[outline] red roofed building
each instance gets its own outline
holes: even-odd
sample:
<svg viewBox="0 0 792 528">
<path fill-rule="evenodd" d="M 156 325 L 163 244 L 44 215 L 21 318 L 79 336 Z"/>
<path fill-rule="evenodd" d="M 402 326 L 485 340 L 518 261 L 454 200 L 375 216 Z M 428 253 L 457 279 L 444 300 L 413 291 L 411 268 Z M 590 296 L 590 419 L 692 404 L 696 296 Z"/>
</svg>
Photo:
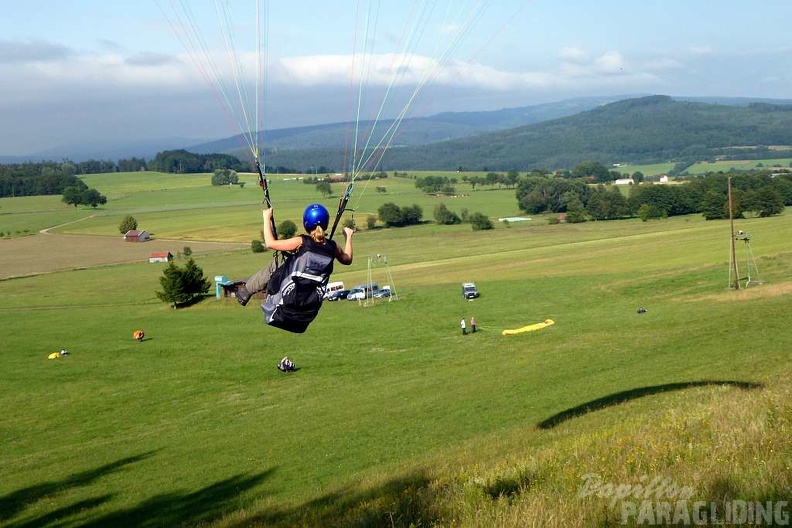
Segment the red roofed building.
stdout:
<svg viewBox="0 0 792 528">
<path fill-rule="evenodd" d="M 124 234 L 124 241 L 133 242 L 144 242 L 149 240 L 150 236 L 148 232 L 144 230 L 140 231 L 136 230 L 131 230 Z"/>
<path fill-rule="evenodd" d="M 169 262 L 173 260 L 173 255 L 169 252 L 151 252 L 149 258 L 149 263 L 162 262 Z"/>
</svg>

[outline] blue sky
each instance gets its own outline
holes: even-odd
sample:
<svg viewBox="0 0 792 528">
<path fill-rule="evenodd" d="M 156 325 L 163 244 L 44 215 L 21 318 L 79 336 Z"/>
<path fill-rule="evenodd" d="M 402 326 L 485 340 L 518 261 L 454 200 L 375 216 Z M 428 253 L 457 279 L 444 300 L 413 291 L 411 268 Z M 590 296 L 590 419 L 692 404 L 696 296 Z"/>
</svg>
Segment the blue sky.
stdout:
<svg viewBox="0 0 792 528">
<path fill-rule="evenodd" d="M 262 126 L 270 129 L 354 120 L 359 92 L 365 97 L 360 117 L 371 118 L 387 92 L 386 115 L 406 108 L 410 116 L 452 111 L 476 111 L 525 106 L 583 96 L 647 94 L 792 98 L 792 39 L 784 27 L 792 14 L 792 1 L 666 0 L 662 2 L 557 0 L 378 0 L 260 1 L 266 63 Z M 239 133 L 240 105 L 228 109 L 218 101 L 217 86 L 202 78 L 193 59 L 206 60 L 204 53 L 188 54 L 178 36 L 187 18 L 178 10 L 181 0 L 140 0 L 136 2 L 112 2 L 105 0 L 40 0 L 5 2 L 0 23 L 0 155 L 28 155 L 51 147 L 86 142 L 171 138 L 216 139 Z M 213 0 L 190 0 L 195 27 L 208 48 L 218 51 L 215 62 L 219 76 L 241 64 L 241 79 L 256 79 L 256 0 L 223 0 L 237 57 L 227 60 Z M 228 83 L 235 98 L 236 84 Z"/>
</svg>

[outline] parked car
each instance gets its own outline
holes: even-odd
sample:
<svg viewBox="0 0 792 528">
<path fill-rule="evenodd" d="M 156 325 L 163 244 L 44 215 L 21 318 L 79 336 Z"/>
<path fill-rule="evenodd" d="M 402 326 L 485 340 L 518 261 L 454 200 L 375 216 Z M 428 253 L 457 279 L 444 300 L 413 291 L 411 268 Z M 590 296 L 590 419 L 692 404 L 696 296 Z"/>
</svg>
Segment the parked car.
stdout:
<svg viewBox="0 0 792 528">
<path fill-rule="evenodd" d="M 462 294 L 464 299 L 471 299 L 478 298 L 480 294 L 477 290 L 475 283 L 462 283 Z"/>
<path fill-rule="evenodd" d="M 347 298 L 351 290 L 344 289 L 342 290 L 338 290 L 331 292 L 327 294 L 325 299 L 328 301 L 335 301 L 342 300 Z"/>
<path fill-rule="evenodd" d="M 365 291 L 361 288 L 352 288 L 349 292 L 346 299 L 350 301 L 357 300 L 363 300 L 365 297 Z"/>
<path fill-rule="evenodd" d="M 347 300 L 362 300 L 366 298 L 372 298 L 380 291 L 379 286 L 375 283 L 370 284 L 361 284 L 350 290 Z"/>
<path fill-rule="evenodd" d="M 386 298 L 391 296 L 391 291 L 390 287 L 386 285 L 387 286 L 383 286 L 383 288 L 378 291 L 374 293 L 374 298 Z"/>
<path fill-rule="evenodd" d="M 331 282 L 327 285 L 324 296 L 324 299 L 329 299 L 331 294 L 337 291 L 346 290 L 343 282 L 337 281 L 339 282 Z"/>
</svg>

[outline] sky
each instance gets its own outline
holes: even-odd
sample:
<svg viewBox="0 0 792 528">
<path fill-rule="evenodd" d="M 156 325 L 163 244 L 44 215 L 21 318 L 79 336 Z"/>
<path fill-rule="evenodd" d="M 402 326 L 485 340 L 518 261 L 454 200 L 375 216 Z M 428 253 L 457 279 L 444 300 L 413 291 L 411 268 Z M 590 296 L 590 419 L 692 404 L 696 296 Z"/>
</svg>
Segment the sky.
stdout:
<svg viewBox="0 0 792 528">
<path fill-rule="evenodd" d="M 792 99 L 792 37 L 785 27 L 792 14 L 790 0 L 671 0 L 657 1 L 615 0 L 291 0 L 189 0 L 145 0 L 114 2 L 103 0 L 4 0 L 0 18 L 0 155 L 22 156 L 65 145 L 149 141 L 175 137 L 198 141 L 224 138 L 257 128 L 267 130 L 382 117 L 431 115 L 448 111 L 485 111 L 527 106 L 578 97 L 641 94 Z"/>
</svg>

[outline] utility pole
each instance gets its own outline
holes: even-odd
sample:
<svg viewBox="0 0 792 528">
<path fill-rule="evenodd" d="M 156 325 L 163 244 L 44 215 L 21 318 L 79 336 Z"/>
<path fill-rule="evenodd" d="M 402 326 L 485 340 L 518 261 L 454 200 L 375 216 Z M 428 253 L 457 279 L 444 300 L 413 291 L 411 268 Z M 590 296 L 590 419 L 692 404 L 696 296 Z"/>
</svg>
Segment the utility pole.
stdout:
<svg viewBox="0 0 792 528">
<path fill-rule="evenodd" d="M 730 223 L 731 239 L 731 256 L 733 280 L 732 287 L 735 291 L 740 289 L 737 261 L 736 258 L 736 249 L 735 247 L 736 241 L 734 229 L 734 223 L 732 187 L 732 179 L 730 175 L 728 178 L 728 206 Z"/>
</svg>

